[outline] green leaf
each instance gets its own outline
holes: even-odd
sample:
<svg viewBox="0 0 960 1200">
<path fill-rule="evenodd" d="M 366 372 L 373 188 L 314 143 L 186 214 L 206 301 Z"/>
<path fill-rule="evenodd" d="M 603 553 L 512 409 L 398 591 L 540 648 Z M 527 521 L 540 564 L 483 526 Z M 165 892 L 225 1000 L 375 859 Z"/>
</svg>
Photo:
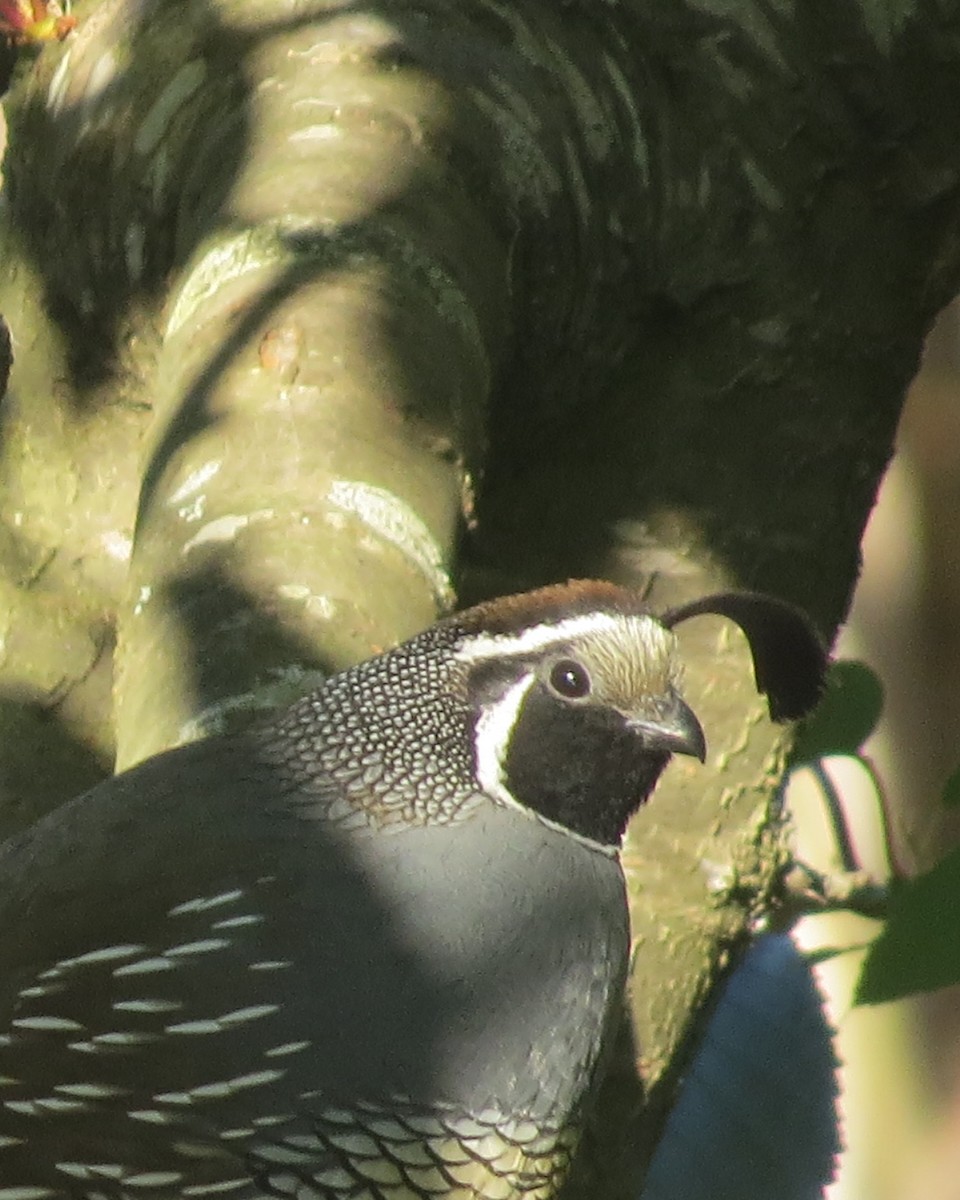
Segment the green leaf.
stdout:
<svg viewBox="0 0 960 1200">
<path fill-rule="evenodd" d="M 855 1002 L 862 1004 L 879 1003 L 900 998 L 906 995 L 960 983 L 960 851 L 958 847 L 930 870 L 912 880 L 896 883 L 891 890 L 889 919 L 868 952 L 856 989 Z"/>
<path fill-rule="evenodd" d="M 791 757 L 792 764 L 813 761 L 828 755 L 856 755 L 876 726 L 883 707 L 883 688 L 876 674 L 862 662 L 845 660 L 831 664 L 824 694 L 814 713 L 799 729 Z"/>
</svg>

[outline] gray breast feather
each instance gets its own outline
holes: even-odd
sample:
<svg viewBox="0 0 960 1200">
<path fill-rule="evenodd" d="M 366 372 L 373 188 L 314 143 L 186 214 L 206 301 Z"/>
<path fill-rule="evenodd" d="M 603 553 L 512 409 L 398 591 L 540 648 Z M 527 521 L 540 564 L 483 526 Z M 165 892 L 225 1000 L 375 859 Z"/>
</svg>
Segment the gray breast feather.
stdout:
<svg viewBox="0 0 960 1200">
<path fill-rule="evenodd" d="M 356 852 L 392 918 L 398 943 L 407 948 L 429 980 L 434 1031 L 423 1030 L 424 1042 L 432 1043 L 441 1090 L 472 1108 L 500 1104 L 525 1110 L 547 1106 L 560 1112 L 583 1087 L 585 1074 L 592 1071 L 604 1024 L 625 981 L 628 931 L 622 877 L 617 862 L 522 814 L 490 802 L 461 823 L 449 827 L 409 829 L 393 838 L 360 838 Z"/>
</svg>

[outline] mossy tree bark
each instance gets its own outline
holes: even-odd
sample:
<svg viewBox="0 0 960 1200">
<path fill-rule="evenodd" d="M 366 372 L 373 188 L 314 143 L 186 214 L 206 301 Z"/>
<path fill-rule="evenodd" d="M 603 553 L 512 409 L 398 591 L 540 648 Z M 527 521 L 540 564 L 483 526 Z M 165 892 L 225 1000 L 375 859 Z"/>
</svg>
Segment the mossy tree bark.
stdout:
<svg viewBox="0 0 960 1200">
<path fill-rule="evenodd" d="M 856 573 L 859 538 L 890 450 L 902 396 L 932 317 L 957 288 L 960 253 L 960 5 L 952 0 L 363 0 L 157 0 L 79 4 L 77 35 L 46 52 L 11 94 L 0 305 L 13 331 L 15 362 L 4 406 L 0 503 L 7 743 L 43 748 L 49 780 L 5 750 L 6 828 L 84 784 L 115 751 L 121 766 L 205 730 L 411 633 L 452 601 L 454 579 L 462 599 L 581 573 L 633 580 L 660 606 L 722 584 L 765 588 L 805 605 L 829 634 L 843 616 Z M 771 796 L 783 749 L 754 694 L 741 646 L 706 619 L 689 627 L 690 693 L 711 736 L 709 770 L 681 765 L 634 825 L 627 848 L 637 950 L 631 996 L 639 1071 L 617 1070 L 580 1186 L 586 1196 L 633 1195 L 709 987 L 771 901 L 785 852 Z M 106 683 L 115 628 L 115 703 Z"/>
</svg>

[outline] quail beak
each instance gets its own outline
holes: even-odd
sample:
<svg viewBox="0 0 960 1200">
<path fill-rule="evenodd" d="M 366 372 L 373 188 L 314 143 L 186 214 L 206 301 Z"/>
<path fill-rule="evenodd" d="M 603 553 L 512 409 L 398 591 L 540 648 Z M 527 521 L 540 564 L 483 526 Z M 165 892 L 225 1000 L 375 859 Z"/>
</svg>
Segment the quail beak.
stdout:
<svg viewBox="0 0 960 1200">
<path fill-rule="evenodd" d="M 659 713 L 656 719 L 634 719 L 630 724 L 650 748 L 695 757 L 703 764 L 706 756 L 706 740 L 701 724 L 691 708 L 677 695 L 671 699 L 669 710 Z"/>
</svg>

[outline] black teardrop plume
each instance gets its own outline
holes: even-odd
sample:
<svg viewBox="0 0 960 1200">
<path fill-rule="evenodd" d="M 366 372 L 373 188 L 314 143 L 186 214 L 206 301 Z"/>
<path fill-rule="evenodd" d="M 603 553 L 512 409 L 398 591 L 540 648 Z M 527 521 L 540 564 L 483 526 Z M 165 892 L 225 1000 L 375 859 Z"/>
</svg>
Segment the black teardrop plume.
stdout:
<svg viewBox="0 0 960 1200">
<path fill-rule="evenodd" d="M 795 606 L 767 594 L 748 592 L 729 592 L 710 595 L 667 610 L 659 619 L 669 629 L 688 619 L 710 613 L 730 619 L 739 626 L 746 636 L 750 646 L 758 691 L 767 697 L 770 714 L 773 720 L 781 722 L 801 718 L 816 705 L 822 692 L 828 658 L 824 643 L 807 615 Z"/>
</svg>

